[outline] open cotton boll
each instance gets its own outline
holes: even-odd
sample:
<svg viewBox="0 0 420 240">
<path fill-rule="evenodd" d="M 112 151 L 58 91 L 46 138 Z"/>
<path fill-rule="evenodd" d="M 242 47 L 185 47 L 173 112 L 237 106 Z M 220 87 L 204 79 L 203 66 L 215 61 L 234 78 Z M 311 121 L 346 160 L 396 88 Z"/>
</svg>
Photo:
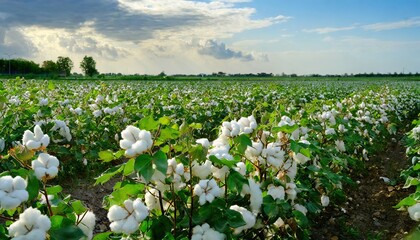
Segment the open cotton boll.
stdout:
<svg viewBox="0 0 420 240">
<path fill-rule="evenodd" d="M 250 115 L 252 116 L 246 117 L 241 117 L 238 122 L 238 123 L 240 126 L 240 132 L 245 134 L 249 134 L 253 132 L 257 127 L 257 123 L 254 117 L 254 116 Z"/>
<path fill-rule="evenodd" d="M 40 153 L 37 159 L 32 161 L 32 168 L 35 172 L 36 177 L 40 180 L 46 180 L 54 178 L 58 173 L 59 160 L 54 156 L 50 155 L 46 153 Z"/>
<path fill-rule="evenodd" d="M 129 235 L 135 232 L 138 228 L 140 224 L 149 214 L 149 210 L 139 198 L 133 201 L 129 199 L 124 201 L 124 207 L 119 206 L 114 204 L 109 210 L 107 216 L 110 222 L 111 222 L 110 227 L 112 232 L 119 233 L 123 233 Z"/>
<path fill-rule="evenodd" d="M 407 211 L 408 210 L 411 220 L 412 219 L 416 221 L 420 221 L 420 203 L 416 203 L 416 204 L 409 207 L 408 207 Z"/>
<path fill-rule="evenodd" d="M 218 168 L 214 166 L 211 166 L 211 170 L 213 177 L 222 181 L 224 181 L 226 177 L 226 176 L 229 172 L 230 169 L 226 166 L 221 167 L 223 168 Z"/>
<path fill-rule="evenodd" d="M 201 144 L 203 147 L 208 149 L 210 147 L 210 143 L 208 139 L 206 138 L 199 138 L 201 139 L 197 139 L 196 142 L 197 144 Z"/>
<path fill-rule="evenodd" d="M 299 211 L 305 215 L 306 215 L 308 211 L 307 208 L 302 205 L 298 204 L 296 204 L 293 206 L 295 210 Z"/>
<path fill-rule="evenodd" d="M 19 206 L 23 202 L 27 201 L 29 196 L 28 192 L 26 190 L 27 183 L 22 177 L 18 176 L 14 177 L 8 176 L 4 176 L 0 178 L 0 208 L 8 210 L 13 209 Z"/>
<path fill-rule="evenodd" d="M 267 148 L 262 150 L 261 156 L 265 157 L 267 159 L 267 163 L 275 167 L 275 168 L 279 168 L 283 163 L 285 158 L 285 152 L 283 151 L 278 143 L 269 143 L 267 146 Z"/>
<path fill-rule="evenodd" d="M 246 223 L 245 225 L 237 228 L 234 228 L 234 233 L 235 235 L 239 234 L 244 230 L 252 228 L 255 225 L 256 221 L 256 217 L 249 211 L 245 208 L 241 207 L 237 205 L 233 205 L 229 208 L 232 210 L 234 210 L 240 213 Z"/>
<path fill-rule="evenodd" d="M 283 200 L 284 200 L 285 196 L 285 191 L 283 186 L 277 186 L 277 187 L 272 184 L 270 184 L 267 189 L 268 189 L 267 194 L 273 197 L 274 200 L 278 199 Z"/>
<path fill-rule="evenodd" d="M 260 210 L 263 200 L 262 192 L 260 188 L 259 184 L 256 183 L 253 178 L 251 178 L 247 181 L 249 182 L 250 192 L 250 207 L 252 211 L 254 214 L 258 214 L 260 211 Z"/>
<path fill-rule="evenodd" d="M 26 130 L 24 133 L 22 140 L 23 145 L 27 147 L 30 150 L 36 150 L 42 147 L 45 148 L 49 145 L 50 141 L 50 137 L 46 134 L 43 133 L 42 130 L 38 124 L 34 128 L 34 132 L 29 131 L 31 130 Z"/>
<path fill-rule="evenodd" d="M 226 238 L 226 236 L 222 233 L 218 232 L 212 228 L 206 223 L 202 225 L 198 225 L 193 228 L 193 234 L 191 239 L 194 240 L 222 240 Z"/>
<path fill-rule="evenodd" d="M 214 199 L 214 198 L 218 197 L 222 195 L 222 192 L 220 188 L 214 179 L 210 180 L 206 179 L 204 180 L 200 180 L 199 183 L 194 186 L 193 195 L 199 197 L 199 205 L 203 205 L 207 202 L 211 203 Z"/>
<path fill-rule="evenodd" d="M 121 132 L 122 139 L 119 143 L 121 148 L 126 150 L 125 153 L 126 156 L 131 158 L 141 154 L 151 148 L 153 144 L 153 141 L 150 132 L 145 130 L 141 130 L 131 125 L 130 125 L 126 127 L 126 129 Z"/>
<path fill-rule="evenodd" d="M 292 154 L 293 160 L 297 162 L 299 164 L 305 164 L 306 162 L 310 160 L 311 159 L 307 157 L 301 153 L 297 153 L 297 155 L 294 151 Z"/>
<path fill-rule="evenodd" d="M 89 211 L 84 214 L 83 218 L 78 225 L 78 226 L 83 232 L 86 236 L 81 238 L 80 240 L 91 240 L 93 237 L 93 231 L 95 226 L 96 218 L 95 214 L 93 212 Z"/>
<path fill-rule="evenodd" d="M 212 162 L 208 160 L 206 160 L 205 163 L 204 163 L 201 165 L 195 161 L 193 162 L 192 171 L 192 175 L 195 176 L 199 177 L 201 179 L 206 179 L 211 173 Z"/>
<path fill-rule="evenodd" d="M 345 145 L 343 140 L 335 140 L 336 148 L 337 150 L 341 152 L 345 152 L 346 150 Z"/>
<path fill-rule="evenodd" d="M 329 205 L 330 201 L 329 197 L 326 195 L 322 195 L 321 198 L 321 204 L 323 207 L 327 207 Z"/>
<path fill-rule="evenodd" d="M 19 220 L 10 225 L 9 230 L 9 234 L 12 239 L 27 239 L 42 240 L 46 238 L 46 233 L 51 227 L 51 223 L 50 219 L 46 216 L 41 214 L 41 212 L 37 209 L 30 207 L 25 210 L 24 212 L 19 215 Z"/>
<path fill-rule="evenodd" d="M 234 137 L 238 135 L 239 135 L 240 131 L 240 126 L 237 122 L 233 120 L 234 121 L 228 122 L 223 122 L 222 125 L 222 131 L 221 135 L 225 136 L 226 137 Z"/>
</svg>

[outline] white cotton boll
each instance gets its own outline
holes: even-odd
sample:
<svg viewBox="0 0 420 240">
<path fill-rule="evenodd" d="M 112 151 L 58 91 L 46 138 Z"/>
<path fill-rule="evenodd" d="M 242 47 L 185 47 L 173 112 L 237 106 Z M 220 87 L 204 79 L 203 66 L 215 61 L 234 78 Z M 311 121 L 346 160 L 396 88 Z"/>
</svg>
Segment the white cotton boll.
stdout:
<svg viewBox="0 0 420 240">
<path fill-rule="evenodd" d="M 287 183 L 286 186 L 286 191 L 285 191 L 288 196 L 288 199 L 292 200 L 293 202 L 294 200 L 295 199 L 297 195 L 296 186 L 294 183 Z"/>
<path fill-rule="evenodd" d="M 345 145 L 343 140 L 337 140 L 335 141 L 336 147 L 336 149 L 341 152 L 345 152 L 346 150 Z"/>
<path fill-rule="evenodd" d="M 138 230 L 139 224 L 134 217 L 132 215 L 126 219 L 122 227 L 122 233 L 126 234 L 128 235 L 133 233 Z"/>
<path fill-rule="evenodd" d="M 277 199 L 284 200 L 285 196 L 285 191 L 282 185 L 277 187 L 272 184 L 270 184 L 267 189 L 268 189 L 267 194 L 273 197 L 274 201 L 275 200 Z"/>
<path fill-rule="evenodd" d="M 140 129 L 131 125 L 128 125 L 121 133 L 122 138 L 127 140 L 128 141 L 135 142 L 140 139 L 139 138 Z"/>
<path fill-rule="evenodd" d="M 234 171 L 235 170 L 241 174 L 243 176 L 247 175 L 246 174 L 246 167 L 245 163 L 241 162 L 238 162 L 236 165 L 236 167 L 234 167 Z"/>
<path fill-rule="evenodd" d="M 234 228 L 234 233 L 235 235 L 239 234 L 244 230 L 252 228 L 255 224 L 256 222 L 256 218 L 251 212 L 244 208 L 237 205 L 234 205 L 229 208 L 232 210 L 234 210 L 240 213 L 242 213 L 241 214 L 243 218 L 246 223 L 245 225 L 237 228 Z"/>
<path fill-rule="evenodd" d="M 245 156 L 249 159 L 251 159 L 257 157 L 261 154 L 263 149 L 263 145 L 262 142 L 252 142 L 252 146 L 248 146 L 245 152 Z"/>
<path fill-rule="evenodd" d="M 214 166 L 211 166 L 211 170 L 213 177 L 222 181 L 224 181 L 226 176 L 229 172 L 229 168 L 226 166 L 221 167 L 223 168 L 218 168 Z"/>
<path fill-rule="evenodd" d="M 328 128 L 327 126 L 327 129 L 325 131 L 325 135 L 331 135 L 336 134 L 335 130 L 332 128 Z"/>
<path fill-rule="evenodd" d="M 307 208 L 302 205 L 298 204 L 296 204 L 293 206 L 295 210 L 299 211 L 305 215 L 306 215 L 308 211 Z"/>
<path fill-rule="evenodd" d="M 297 154 L 293 152 L 292 155 L 292 156 L 294 160 L 295 161 L 299 164 L 304 164 L 311 159 L 307 157 L 301 153 L 297 153 Z"/>
<path fill-rule="evenodd" d="M 222 192 L 220 188 L 217 184 L 214 179 L 210 180 L 206 179 L 204 180 L 200 180 L 199 183 L 194 186 L 194 192 L 193 190 L 194 196 L 199 196 L 199 205 L 203 205 L 207 202 L 211 203 L 214 199 L 216 197 L 217 197 L 221 196 Z"/>
<path fill-rule="evenodd" d="M 227 237 L 224 234 L 217 231 L 212 228 L 206 230 L 204 234 L 202 239 L 205 240 L 223 240 Z"/>
<path fill-rule="evenodd" d="M 207 159 L 203 165 L 198 164 L 197 162 L 193 162 L 192 173 L 193 176 L 196 176 L 200 178 L 201 179 L 205 179 L 211 174 L 211 170 L 212 162 L 208 160 Z"/>
<path fill-rule="evenodd" d="M 45 239 L 46 232 L 51 228 L 51 223 L 50 219 L 46 216 L 41 214 L 41 212 L 37 209 L 30 207 L 25 210 L 24 212 L 19 215 L 19 220 L 10 225 L 9 230 L 9 235 L 15 239 L 20 239 L 18 238 L 25 239 Z"/>
<path fill-rule="evenodd" d="M 255 179 L 250 178 L 248 182 L 249 182 L 250 192 L 250 207 L 253 213 L 256 214 L 260 212 L 260 209 L 263 201 L 262 192 L 259 186 L 254 180 Z"/>
<path fill-rule="evenodd" d="M 277 168 L 278 168 L 282 165 L 285 158 L 285 152 L 283 151 L 278 143 L 269 143 L 267 146 L 267 148 L 262 150 L 261 156 L 266 157 L 268 163 L 273 166 Z"/>
<path fill-rule="evenodd" d="M 93 212 L 89 211 L 85 214 L 84 214 L 83 218 L 79 224 L 78 225 L 78 226 L 83 232 L 86 236 L 87 237 L 82 237 L 81 240 L 86 240 L 84 239 L 91 240 L 93 237 L 93 231 L 95 226 L 96 218 L 95 214 Z"/>
<path fill-rule="evenodd" d="M 100 117 L 103 113 L 102 110 L 96 110 L 94 111 L 93 112 L 93 116 L 96 118 Z"/>
<path fill-rule="evenodd" d="M 140 222 L 144 220 L 148 215 L 149 214 L 149 210 L 144 204 L 141 200 L 142 199 L 137 198 L 133 203 L 133 207 L 135 212 L 135 215 L 134 215 L 137 221 Z"/>
<path fill-rule="evenodd" d="M 210 147 L 210 143 L 208 139 L 206 138 L 199 138 L 201 139 L 197 139 L 196 142 L 197 144 L 201 144 L 203 147 L 208 149 Z"/>
<path fill-rule="evenodd" d="M 364 159 L 367 161 L 369 160 L 368 155 L 368 151 L 365 149 L 363 149 L 362 154 Z"/>
<path fill-rule="evenodd" d="M 110 221 L 115 221 L 123 219 L 127 217 L 128 216 L 128 212 L 120 206 L 114 205 L 109 210 L 107 216 Z"/>
<path fill-rule="evenodd" d="M 411 220 L 412 218 L 415 221 L 420 221 L 420 203 L 416 203 L 416 204 L 409 207 L 408 207 L 407 211 L 408 210 Z"/>
<path fill-rule="evenodd" d="M 130 141 L 126 139 L 121 139 L 119 143 L 121 148 L 124 149 L 128 149 L 132 147 L 130 146 L 132 146 L 134 142 Z"/>
<path fill-rule="evenodd" d="M 158 192 L 156 189 L 150 189 L 150 193 L 149 191 L 146 192 L 145 197 L 145 203 L 148 208 L 149 209 L 151 210 L 156 209 L 160 209 L 159 200 L 156 196 L 157 196 Z"/>
<path fill-rule="evenodd" d="M 13 209 L 19 206 L 23 202 L 28 200 L 29 195 L 26 189 L 27 183 L 22 177 L 18 176 L 14 178 L 10 176 L 4 176 L 0 178 L 0 208 L 7 209 L 5 210 Z"/>
<path fill-rule="evenodd" d="M 46 179 L 50 179 L 55 177 L 58 173 L 59 160 L 54 156 L 44 153 L 40 153 L 37 159 L 32 161 L 32 168 L 35 172 L 36 175 L 39 180 Z"/>
<path fill-rule="evenodd" d="M 321 198 L 321 204 L 323 207 L 327 207 L 329 204 L 330 200 L 328 196 L 326 195 L 322 195 Z"/>
</svg>

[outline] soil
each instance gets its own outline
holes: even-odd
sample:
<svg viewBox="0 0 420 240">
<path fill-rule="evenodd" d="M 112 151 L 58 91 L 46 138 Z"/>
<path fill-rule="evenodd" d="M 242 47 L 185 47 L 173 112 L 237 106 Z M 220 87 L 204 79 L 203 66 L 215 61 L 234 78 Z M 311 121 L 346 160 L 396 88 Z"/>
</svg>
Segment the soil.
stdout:
<svg viewBox="0 0 420 240">
<path fill-rule="evenodd" d="M 404 182 L 399 177 L 401 171 L 409 167 L 409 161 L 406 156 L 404 146 L 402 146 L 401 139 L 394 139 L 388 143 L 385 151 L 373 156 L 365 163 L 366 171 L 361 173 L 353 173 L 351 177 L 357 184 L 355 187 L 348 186 L 346 190 L 347 202 L 340 206 L 331 206 L 325 210 L 317 220 L 312 230 L 312 239 L 328 240 L 349 239 L 402 239 L 415 227 L 416 222 L 411 219 L 406 211 L 397 211 L 393 206 L 397 205 L 399 201 L 406 197 L 413 192 L 413 189 L 403 189 Z M 380 177 L 386 177 L 392 181 L 387 183 Z"/>
</svg>

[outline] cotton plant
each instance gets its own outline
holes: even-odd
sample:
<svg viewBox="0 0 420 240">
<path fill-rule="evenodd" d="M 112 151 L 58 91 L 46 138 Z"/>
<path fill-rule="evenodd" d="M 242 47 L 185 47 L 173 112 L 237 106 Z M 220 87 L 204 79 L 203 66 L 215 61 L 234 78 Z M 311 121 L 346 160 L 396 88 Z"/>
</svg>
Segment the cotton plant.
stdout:
<svg viewBox="0 0 420 240">
<path fill-rule="evenodd" d="M 226 238 L 225 234 L 219 232 L 210 227 L 210 225 L 206 223 L 202 225 L 198 225 L 193 228 L 193 234 L 191 238 L 193 240 L 222 240 L 226 239 Z"/>
</svg>

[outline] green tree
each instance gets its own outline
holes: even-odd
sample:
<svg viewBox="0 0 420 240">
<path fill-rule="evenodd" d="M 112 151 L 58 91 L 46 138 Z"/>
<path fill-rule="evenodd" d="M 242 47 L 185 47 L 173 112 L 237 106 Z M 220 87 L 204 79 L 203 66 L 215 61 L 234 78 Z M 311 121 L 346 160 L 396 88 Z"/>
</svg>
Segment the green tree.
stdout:
<svg viewBox="0 0 420 240">
<path fill-rule="evenodd" d="M 58 68 L 57 63 L 51 60 L 46 60 L 48 61 L 44 61 L 42 65 L 42 69 L 45 73 L 52 74 L 56 73 L 58 72 Z"/>
<path fill-rule="evenodd" d="M 90 56 L 85 56 L 81 62 L 80 65 L 80 67 L 86 76 L 88 76 L 92 77 L 94 75 L 99 73 L 96 68 L 96 61 Z"/>
<path fill-rule="evenodd" d="M 72 68 L 73 68 L 73 64 L 72 60 L 68 57 L 65 57 L 59 56 L 57 62 L 57 66 L 59 73 L 64 75 L 65 76 L 69 76 Z"/>
</svg>

